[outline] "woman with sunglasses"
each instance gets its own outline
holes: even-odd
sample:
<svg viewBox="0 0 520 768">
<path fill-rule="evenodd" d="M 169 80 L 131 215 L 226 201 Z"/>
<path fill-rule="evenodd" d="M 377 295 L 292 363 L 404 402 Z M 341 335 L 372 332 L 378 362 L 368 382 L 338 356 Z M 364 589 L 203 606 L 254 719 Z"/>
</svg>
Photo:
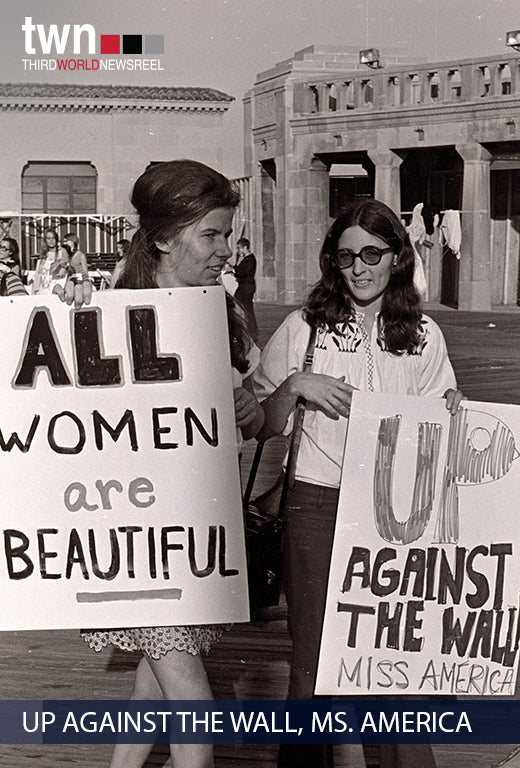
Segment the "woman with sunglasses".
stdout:
<svg viewBox="0 0 520 768">
<path fill-rule="evenodd" d="M 296 481 L 286 503 L 287 525 L 283 552 L 285 588 L 289 612 L 289 628 L 293 644 L 289 688 L 289 699 L 308 699 L 313 697 L 344 448 L 353 389 L 446 398 L 447 408 L 454 414 L 461 400 L 442 333 L 434 321 L 421 313 L 420 299 L 413 282 L 414 255 L 408 236 L 398 217 L 385 204 L 368 198 L 354 201 L 332 224 L 320 252 L 321 277 L 301 309 L 289 315 L 267 344 L 254 378 L 257 397 L 264 402 L 265 423 L 259 439 L 290 431 L 293 410 L 299 396 L 307 402 L 296 469 Z M 278 768 L 333 765 L 331 745 L 282 746 L 279 753 Z M 398 753 L 399 768 L 435 766 L 430 747 L 407 745 L 387 748 Z M 301 372 L 312 326 L 317 329 L 312 372 Z M 311 760 L 310 749 L 317 751 Z"/>
<path fill-rule="evenodd" d="M 6 296 L 27 295 L 27 291 L 24 286 L 20 276 L 21 270 L 19 252 L 19 247 L 16 239 L 10 237 L 6 237 L 0 241 L 0 296 Z"/>
</svg>

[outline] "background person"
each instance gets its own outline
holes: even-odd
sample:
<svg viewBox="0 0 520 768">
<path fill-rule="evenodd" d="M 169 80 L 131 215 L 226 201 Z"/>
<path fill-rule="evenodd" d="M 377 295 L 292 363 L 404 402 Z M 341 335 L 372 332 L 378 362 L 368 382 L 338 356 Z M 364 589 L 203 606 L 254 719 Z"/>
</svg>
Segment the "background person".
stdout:
<svg viewBox="0 0 520 768">
<path fill-rule="evenodd" d="M 0 240 L 0 259 L 5 265 L 9 267 L 11 271 L 21 277 L 21 272 L 20 251 L 18 243 L 16 239 L 11 237 L 6 237 Z"/>
<path fill-rule="evenodd" d="M 203 164 L 193 161 L 172 161 L 153 166 L 136 181 L 131 200 L 139 215 L 140 225 L 133 238 L 117 288 L 137 289 L 148 288 L 171 288 L 216 285 L 222 267 L 231 254 L 228 243 L 234 211 L 239 201 L 239 194 L 224 176 Z M 201 657 L 223 634 L 225 625 L 173 626 L 91 631 L 82 633 L 88 644 L 97 651 L 110 643 L 126 650 L 141 650 L 144 655 L 137 669 L 132 699 L 212 699 L 212 694 Z M 226 295 L 234 390 L 236 423 L 246 439 L 254 436 L 263 423 L 263 412 L 252 392 L 248 377 L 258 363 L 259 351 L 252 342 L 232 298 Z M 171 744 L 170 749 L 174 768 L 210 768 L 213 764 L 213 745 L 201 744 Z M 146 760 L 152 745 L 134 744 L 116 744 L 110 768 L 140 768 Z"/>
<path fill-rule="evenodd" d="M 62 240 L 63 245 L 67 251 L 69 256 L 69 273 L 75 275 L 76 279 L 83 281 L 89 280 L 88 269 L 88 265 L 86 256 L 79 248 L 79 239 L 77 235 L 71 232 L 66 234 Z"/>
<path fill-rule="evenodd" d="M 284 581 L 289 611 L 289 628 L 293 644 L 288 698 L 308 699 L 313 697 L 345 441 L 352 389 L 446 398 L 446 406 L 454 414 L 461 399 L 441 331 L 434 321 L 421 313 L 419 296 L 413 282 L 414 255 L 408 236 L 397 216 L 382 202 L 364 199 L 353 202 L 332 224 L 320 252 L 321 277 L 301 309 L 289 315 L 265 347 L 255 377 L 256 390 L 265 410 L 265 424 L 259 440 L 288 430 L 297 398 L 304 397 L 307 404 L 293 490 L 289 494 L 286 507 L 287 525 L 284 544 Z M 281 745 L 278 766 L 285 768 L 313 765 L 333 766 L 331 745 Z M 401 745 L 389 748 L 393 759 L 397 754 L 399 768 L 428 768 L 435 764 L 429 745 Z M 301 372 L 311 327 L 318 328 L 311 374 Z"/>
<path fill-rule="evenodd" d="M 69 262 L 69 257 L 67 251 L 63 248 L 59 246 L 59 239 L 56 230 L 52 228 L 45 228 L 43 235 L 43 241 L 38 259 L 36 265 L 34 279 L 31 292 L 38 295 L 55 293 L 55 288 L 59 288 L 63 289 L 68 274 Z"/>
<path fill-rule="evenodd" d="M 124 268 L 126 263 L 126 259 L 130 246 L 130 240 L 126 239 L 120 239 L 116 245 L 116 252 L 117 262 L 111 277 L 110 284 L 111 288 L 115 287 L 116 283 Z"/>
<path fill-rule="evenodd" d="M 7 237 L 0 241 L 0 296 L 27 295 L 27 291 L 21 279 L 21 268 L 19 254 L 19 247 L 15 238 Z"/>
<path fill-rule="evenodd" d="M 254 255 L 250 250 L 250 242 L 247 238 L 243 237 L 237 241 L 236 252 L 236 260 L 234 272 L 238 285 L 235 291 L 234 296 L 244 310 L 250 334 L 252 338 L 256 341 L 258 337 L 258 330 L 253 303 L 256 286 L 255 278 L 256 268 L 256 259 Z"/>
</svg>

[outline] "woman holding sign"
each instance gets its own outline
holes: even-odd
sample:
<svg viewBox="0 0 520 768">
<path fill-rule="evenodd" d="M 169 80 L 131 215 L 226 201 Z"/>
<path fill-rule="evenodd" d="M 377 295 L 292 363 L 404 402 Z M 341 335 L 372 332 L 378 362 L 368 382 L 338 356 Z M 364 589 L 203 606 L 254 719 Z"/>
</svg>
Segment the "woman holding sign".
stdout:
<svg viewBox="0 0 520 768">
<path fill-rule="evenodd" d="M 239 201 L 239 194 L 224 176 L 203 164 L 192 161 L 171 161 L 152 166 L 136 181 L 131 200 L 138 213 L 140 225 L 130 245 L 124 267 L 115 287 L 131 289 L 191 287 L 216 285 L 223 266 L 232 254 L 228 244 L 234 211 Z M 212 699 L 212 694 L 201 658 L 222 635 L 225 625 L 205 626 L 167 626 L 83 632 L 85 640 L 97 651 L 111 643 L 126 650 L 141 650 L 144 654 L 137 670 L 132 699 L 201 700 Z M 252 392 L 248 377 L 258 363 L 259 352 L 247 333 L 244 320 L 237 309 L 232 297 L 226 295 L 231 358 L 233 368 L 236 424 L 246 439 L 255 435 L 263 424 L 263 411 Z M 174 768 L 209 768 L 213 765 L 212 744 L 171 744 L 170 749 Z M 140 768 L 145 762 L 152 745 L 116 744 L 110 768 Z"/>
<path fill-rule="evenodd" d="M 352 393 L 353 389 L 446 398 L 447 408 L 454 414 L 461 400 L 440 328 L 420 311 L 419 296 L 413 284 L 414 254 L 407 234 L 398 217 L 383 203 L 366 198 L 354 201 L 332 224 L 320 252 L 321 277 L 301 309 L 290 314 L 266 345 L 255 378 L 256 392 L 265 409 L 265 425 L 258 439 L 290 431 L 293 411 L 298 398 L 304 398 L 307 406 L 296 468 L 296 479 L 286 504 L 287 523 L 284 550 L 285 586 L 289 610 L 289 626 L 293 644 L 289 690 L 290 699 L 308 699 L 313 696 L 344 449 Z M 278 765 L 285 768 L 309 765 L 309 746 L 301 747 L 282 746 Z M 423 768 L 434 764 L 430 749 L 422 748 L 410 763 L 405 758 L 411 751 L 403 747 L 399 768 L 421 763 Z M 301 372 L 312 327 L 318 329 L 311 373 Z M 317 745 L 314 765 L 333 765 L 331 749 Z"/>
</svg>

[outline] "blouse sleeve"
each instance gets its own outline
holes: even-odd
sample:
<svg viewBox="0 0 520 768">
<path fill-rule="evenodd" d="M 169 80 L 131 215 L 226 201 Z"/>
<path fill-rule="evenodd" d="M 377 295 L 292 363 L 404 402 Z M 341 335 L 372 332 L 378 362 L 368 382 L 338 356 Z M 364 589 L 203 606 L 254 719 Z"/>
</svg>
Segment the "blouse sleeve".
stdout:
<svg viewBox="0 0 520 768">
<path fill-rule="evenodd" d="M 255 343 L 253 343 L 247 354 L 247 358 L 249 366 L 243 378 L 247 378 L 250 376 L 252 376 L 257 369 L 259 365 L 260 361 L 260 350 Z"/>
<path fill-rule="evenodd" d="M 6 276 L 6 295 L 10 296 L 23 295 L 27 295 L 27 291 L 20 278 L 14 272 L 9 272 Z"/>
<path fill-rule="evenodd" d="M 299 310 L 290 314 L 282 323 L 267 343 L 261 354 L 260 364 L 254 374 L 254 387 L 257 398 L 261 401 L 268 397 L 288 376 L 297 371 L 301 370 L 309 335 L 309 328 Z"/>
<path fill-rule="evenodd" d="M 449 358 L 444 337 L 438 325 L 429 318 L 425 318 L 427 325 L 427 333 L 421 357 L 421 368 L 419 378 L 419 391 L 421 396 L 438 397 L 443 397 L 447 389 L 456 389 L 457 385 L 454 371 Z"/>
</svg>

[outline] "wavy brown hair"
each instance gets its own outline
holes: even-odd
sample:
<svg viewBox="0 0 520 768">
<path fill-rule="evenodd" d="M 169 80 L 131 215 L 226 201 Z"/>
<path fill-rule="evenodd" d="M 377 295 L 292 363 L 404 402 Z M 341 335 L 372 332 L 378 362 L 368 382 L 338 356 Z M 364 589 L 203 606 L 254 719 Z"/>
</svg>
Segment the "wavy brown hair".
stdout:
<svg viewBox="0 0 520 768">
<path fill-rule="evenodd" d="M 338 241 L 345 230 L 356 225 L 388 244 L 397 258 L 383 296 L 381 309 L 378 319 L 378 330 L 389 351 L 398 355 L 412 352 L 419 341 L 418 327 L 421 318 L 420 297 L 414 285 L 414 253 L 407 233 L 402 223 L 393 211 L 381 201 L 363 198 L 353 201 L 340 214 L 333 223 L 326 236 L 320 254 L 321 278 L 310 293 L 303 307 L 304 317 L 310 325 L 335 331 L 339 330 L 339 325 L 353 315 L 354 311 L 345 281 L 339 267 L 334 263 L 333 256 L 338 249 Z"/>
<path fill-rule="evenodd" d="M 176 160 L 157 164 L 148 168 L 136 181 L 131 196 L 131 201 L 139 216 L 139 227 L 133 237 L 128 250 L 124 268 L 114 287 L 132 289 L 157 288 L 156 271 L 161 256 L 155 242 L 175 239 L 189 226 L 199 221 L 216 208 L 236 208 L 240 199 L 239 193 L 225 176 L 202 163 L 190 160 Z M 226 294 L 228 326 L 232 365 L 241 373 L 245 373 L 249 366 L 246 356 L 251 346 L 251 340 L 232 297 Z"/>
</svg>

